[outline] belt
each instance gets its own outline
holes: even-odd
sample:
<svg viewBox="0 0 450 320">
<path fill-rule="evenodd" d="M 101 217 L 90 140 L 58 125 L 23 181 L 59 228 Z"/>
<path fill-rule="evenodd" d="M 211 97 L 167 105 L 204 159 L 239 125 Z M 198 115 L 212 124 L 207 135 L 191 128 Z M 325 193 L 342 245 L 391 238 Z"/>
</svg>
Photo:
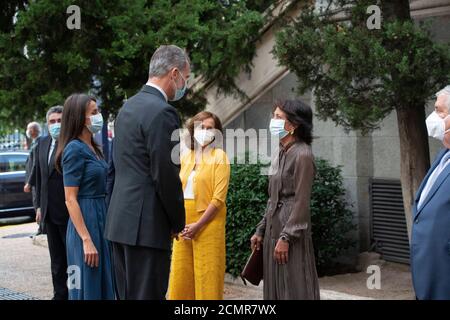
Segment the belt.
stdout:
<svg viewBox="0 0 450 320">
<path fill-rule="evenodd" d="M 276 203 L 276 207 L 278 207 L 278 208 L 290 202 L 294 202 L 294 199 L 287 199 L 285 200 L 280 200 Z"/>
<path fill-rule="evenodd" d="M 105 198 L 106 196 L 106 194 L 102 194 L 100 195 L 78 195 L 78 199 L 90 199 Z"/>
</svg>

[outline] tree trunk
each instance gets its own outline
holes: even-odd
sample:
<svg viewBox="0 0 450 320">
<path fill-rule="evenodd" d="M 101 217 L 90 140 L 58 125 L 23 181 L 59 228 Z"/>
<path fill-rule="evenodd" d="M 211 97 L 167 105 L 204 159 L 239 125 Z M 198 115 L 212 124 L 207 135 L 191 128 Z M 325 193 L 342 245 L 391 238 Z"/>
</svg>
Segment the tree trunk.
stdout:
<svg viewBox="0 0 450 320">
<path fill-rule="evenodd" d="M 412 214 L 412 209 L 415 198 L 415 194 L 419 187 L 430 166 L 428 138 L 425 122 L 425 114 L 424 103 L 418 103 L 414 106 L 401 105 L 396 108 L 398 124 L 400 144 L 400 161 L 401 181 L 405 214 L 409 241 L 411 238 Z M 409 0 L 381 0 L 383 20 L 388 21 L 400 21 L 411 20 L 410 11 Z M 395 81 L 397 75 L 393 72 L 392 77 Z M 398 47 L 399 44 L 392 43 L 393 47 Z"/>
<path fill-rule="evenodd" d="M 407 107 L 401 106 L 396 109 L 397 113 L 398 127 L 399 131 L 401 162 L 400 168 L 401 172 L 401 181 L 404 207 L 409 239 L 411 239 L 412 211 L 412 206 L 415 196 L 415 194 L 419 187 L 430 166 L 428 136 L 425 123 L 425 110 L 422 104 L 419 106 Z"/>
</svg>

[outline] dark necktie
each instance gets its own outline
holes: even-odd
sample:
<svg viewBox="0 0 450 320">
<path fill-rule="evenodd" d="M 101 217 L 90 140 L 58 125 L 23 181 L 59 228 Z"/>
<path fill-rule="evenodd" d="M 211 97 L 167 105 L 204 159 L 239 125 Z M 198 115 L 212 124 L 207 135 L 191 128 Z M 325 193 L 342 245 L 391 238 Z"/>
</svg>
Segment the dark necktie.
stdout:
<svg viewBox="0 0 450 320">
<path fill-rule="evenodd" d="M 59 142 L 55 141 L 55 144 L 53 149 L 52 152 L 49 163 L 49 167 L 52 168 L 54 167 L 55 158 L 58 145 L 58 143 Z"/>
</svg>

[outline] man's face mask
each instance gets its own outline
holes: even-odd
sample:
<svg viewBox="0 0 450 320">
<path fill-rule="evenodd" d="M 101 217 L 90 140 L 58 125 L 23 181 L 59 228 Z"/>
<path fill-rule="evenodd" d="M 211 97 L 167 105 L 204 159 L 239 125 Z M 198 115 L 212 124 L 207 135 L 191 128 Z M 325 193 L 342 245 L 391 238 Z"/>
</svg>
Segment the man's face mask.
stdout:
<svg viewBox="0 0 450 320">
<path fill-rule="evenodd" d="M 56 123 L 49 125 L 49 132 L 52 138 L 56 140 L 59 138 L 61 126 L 61 123 Z"/>
<path fill-rule="evenodd" d="M 175 80 L 173 80 L 173 81 L 175 85 L 175 94 L 172 100 L 170 101 L 177 101 L 181 99 L 184 95 L 187 88 L 187 82 L 179 70 L 177 70 L 183 81 L 183 87 L 180 89 L 178 88 Z"/>
<path fill-rule="evenodd" d="M 449 133 L 450 129 L 446 130 L 445 129 L 445 122 L 448 117 L 450 117 L 450 115 L 445 118 L 441 118 L 437 113 L 438 112 L 434 111 L 428 116 L 426 120 L 426 124 L 429 136 L 441 141 L 441 143 L 444 139 L 445 134 Z"/>
</svg>

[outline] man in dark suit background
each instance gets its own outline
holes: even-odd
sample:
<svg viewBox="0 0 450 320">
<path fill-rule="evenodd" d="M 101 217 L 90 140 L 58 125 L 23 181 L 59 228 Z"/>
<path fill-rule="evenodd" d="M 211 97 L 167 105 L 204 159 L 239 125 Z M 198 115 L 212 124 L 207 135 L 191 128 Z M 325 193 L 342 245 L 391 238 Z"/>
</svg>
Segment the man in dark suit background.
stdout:
<svg viewBox="0 0 450 320">
<path fill-rule="evenodd" d="M 34 158 L 33 160 L 34 155 L 33 151 L 37 144 L 41 135 L 41 126 L 36 122 L 30 122 L 27 126 L 26 137 L 31 140 L 28 148 L 30 152 L 26 162 L 25 182 L 24 191 L 27 193 L 31 191 L 31 187 L 30 180 L 31 175 L 34 164 Z M 34 193 L 33 196 L 34 198 Z"/>
<path fill-rule="evenodd" d="M 25 176 L 24 193 L 32 193 L 32 200 L 35 211 L 37 209 L 36 202 L 36 194 L 35 189 L 30 182 L 32 177 L 32 173 L 34 164 L 34 150 L 38 143 L 40 138 L 42 129 L 38 122 L 30 122 L 27 126 L 26 135 L 30 142 L 31 143 L 27 143 L 29 151 L 29 155 L 27 158 L 25 168 Z M 41 226 L 39 225 L 38 233 L 37 231 L 36 235 L 37 235 L 42 233 Z"/>
<path fill-rule="evenodd" d="M 56 106 L 49 109 L 46 117 L 50 135 L 41 138 L 34 151 L 34 159 L 35 163 L 31 180 L 34 183 L 36 191 L 36 204 L 37 208 L 36 221 L 41 224 L 43 230 L 47 235 L 51 264 L 51 269 L 54 292 L 53 300 L 68 300 L 67 278 L 66 237 L 66 233 L 69 216 L 65 203 L 65 199 L 63 177 L 55 168 L 55 157 L 59 135 L 63 108 L 60 106 Z"/>
<path fill-rule="evenodd" d="M 158 300 L 165 299 L 168 283 L 170 264 L 171 237 L 182 231 L 185 225 L 185 214 L 182 187 L 179 175 L 179 152 L 172 152 L 179 144 L 179 134 L 175 140 L 171 135 L 180 128 L 180 120 L 176 110 L 167 102 L 180 99 L 184 94 L 190 73 L 190 63 L 185 51 L 175 45 L 159 47 L 152 56 L 149 69 L 149 80 L 139 93 L 127 100 L 116 118 L 113 157 L 115 168 L 115 180 L 106 222 L 106 238 L 112 241 L 116 285 L 119 299 Z"/>
</svg>

